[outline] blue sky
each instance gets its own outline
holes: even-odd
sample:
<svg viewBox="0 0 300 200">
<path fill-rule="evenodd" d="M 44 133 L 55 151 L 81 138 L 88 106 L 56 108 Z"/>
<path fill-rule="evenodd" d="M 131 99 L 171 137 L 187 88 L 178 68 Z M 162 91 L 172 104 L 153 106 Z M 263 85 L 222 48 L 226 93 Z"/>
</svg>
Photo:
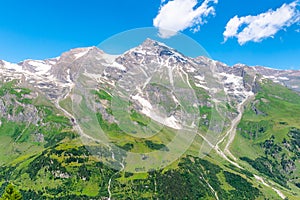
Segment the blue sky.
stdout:
<svg viewBox="0 0 300 200">
<path fill-rule="evenodd" d="M 96 46 L 104 40 L 113 35 L 130 29 L 154 26 L 171 28 L 190 37 L 202 45 L 210 55 L 214 59 L 224 62 L 229 65 L 237 63 L 244 63 L 250 65 L 261 65 L 275 68 L 288 69 L 300 69 L 300 28 L 299 19 L 288 19 L 279 27 L 275 24 L 270 28 L 278 28 L 274 34 L 261 38 L 253 34 L 253 27 L 257 27 L 257 22 L 267 23 L 277 23 L 278 18 L 267 21 L 260 18 L 282 7 L 284 3 L 289 6 L 293 1 L 298 4 L 294 11 L 299 12 L 299 2 L 292 0 L 288 1 L 278 0 L 235 0 L 225 1 L 207 0 L 207 10 L 197 10 L 206 1 L 199 1 L 192 11 L 199 15 L 191 23 L 185 26 L 178 23 L 174 24 L 171 19 L 167 20 L 168 14 L 173 12 L 167 9 L 181 9 L 171 6 L 170 1 L 152 0 L 129 0 L 125 1 L 79 0 L 65 0 L 61 1 L 55 0 L 11 0 L 9 1 L 1 1 L 0 6 L 0 59 L 15 62 L 30 58 L 35 59 L 42 59 L 59 56 L 63 52 L 76 47 Z M 240 24 L 232 23 L 230 27 L 228 23 L 235 17 Z M 192 14 L 182 12 L 178 19 L 186 19 L 185 14 Z M 285 18 L 288 14 L 283 14 L 279 18 Z M 224 33 L 227 26 L 229 28 L 224 37 Z M 184 0 L 190 3 L 197 0 Z M 265 30 L 258 30 L 259 35 Z M 192 24 L 198 20 L 198 25 Z M 239 32 L 234 34 L 234 28 Z M 157 24 L 153 21 L 157 17 Z M 180 4 L 180 0 L 174 0 Z M 264 23 L 261 27 L 266 27 Z"/>
</svg>

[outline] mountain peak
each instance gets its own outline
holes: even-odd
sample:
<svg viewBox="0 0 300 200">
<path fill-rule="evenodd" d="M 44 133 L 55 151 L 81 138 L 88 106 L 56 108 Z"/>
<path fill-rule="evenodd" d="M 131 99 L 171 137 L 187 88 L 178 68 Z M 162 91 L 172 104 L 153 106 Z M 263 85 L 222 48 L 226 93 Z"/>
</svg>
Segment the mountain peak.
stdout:
<svg viewBox="0 0 300 200">
<path fill-rule="evenodd" d="M 142 44 L 128 51 L 138 53 L 145 55 L 154 55 L 162 57 L 160 56 L 165 56 L 169 57 L 170 56 L 174 56 L 182 58 L 184 60 L 185 60 L 185 56 L 181 53 L 179 52 L 175 49 L 161 42 L 148 38 L 142 43 Z"/>
<path fill-rule="evenodd" d="M 168 48 L 172 48 L 170 47 L 165 44 L 161 42 L 159 42 L 150 38 L 148 38 L 140 45 L 143 46 L 149 47 L 152 46 L 158 46 L 163 47 L 161 46 Z"/>
<path fill-rule="evenodd" d="M 174 51 L 178 52 L 177 51 L 177 50 L 169 46 L 164 43 L 154 40 L 150 38 L 148 38 L 139 46 L 144 47 L 148 49 L 150 48 L 161 49 L 168 49 Z"/>
<path fill-rule="evenodd" d="M 70 49 L 72 50 L 63 53 L 60 57 L 63 58 L 72 58 L 76 60 L 87 55 L 92 55 L 103 54 L 104 52 L 98 48 L 94 46 L 90 47 L 85 47 Z"/>
<path fill-rule="evenodd" d="M 142 43 L 142 46 L 155 46 L 157 43 L 158 42 L 152 39 L 148 38 Z"/>
</svg>

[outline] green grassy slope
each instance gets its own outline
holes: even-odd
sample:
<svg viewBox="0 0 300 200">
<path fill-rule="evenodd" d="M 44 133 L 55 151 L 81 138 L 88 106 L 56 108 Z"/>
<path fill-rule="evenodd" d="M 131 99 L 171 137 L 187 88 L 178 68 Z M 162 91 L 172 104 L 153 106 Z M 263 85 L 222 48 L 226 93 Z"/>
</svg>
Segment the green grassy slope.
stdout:
<svg viewBox="0 0 300 200">
<path fill-rule="evenodd" d="M 300 192 L 300 170 L 299 166 L 300 156 L 299 152 L 300 148 L 300 95 L 290 90 L 285 87 L 264 79 L 260 86 L 261 87 L 254 101 L 248 105 L 241 121 L 238 127 L 238 133 L 233 144 L 231 149 L 233 153 L 246 163 L 250 165 L 252 169 L 259 171 L 262 175 L 280 185 L 291 194 L 291 199 L 295 199 L 299 198 Z"/>
<path fill-rule="evenodd" d="M 274 199 L 278 198 L 275 192 L 257 182 L 251 172 L 238 169 L 218 157 L 213 150 L 206 158 L 198 158 L 198 149 L 202 141 L 198 136 L 189 150 L 179 159 L 164 169 L 146 173 L 130 173 L 109 168 L 101 161 L 92 156 L 88 150 L 100 145 L 92 142 L 88 146 L 84 146 L 78 136 L 73 132 L 70 120 L 63 116 L 53 105 L 45 104 L 41 99 L 32 99 L 29 103 L 35 106 L 41 119 L 37 125 L 20 122 L 14 122 L 1 118 L 2 123 L 0 130 L 0 146 L 4 148 L 0 149 L 0 196 L 9 183 L 13 183 L 16 188 L 21 191 L 24 199 L 101 199 L 109 196 L 108 188 L 109 182 L 112 199 L 216 199 L 216 194 L 219 199 L 229 200 L 250 199 Z M 98 113 L 98 121 L 102 128 L 114 143 L 127 151 L 136 152 L 149 152 L 157 150 L 166 149 L 164 145 L 170 141 L 174 135 L 173 129 L 163 128 L 160 133 L 153 137 L 145 139 L 136 139 L 124 133 L 116 123 L 109 122 L 103 118 L 102 114 Z M 143 127 L 149 123 L 149 119 L 132 109 L 130 119 Z M 101 90 L 95 93 L 99 101 L 110 101 L 112 97 L 106 92 Z M 9 94 L 16 98 L 18 94 L 13 94 L 8 91 L 15 89 L 13 84 L 6 88 L 2 95 Z M 43 141 L 37 140 L 37 132 L 44 136 Z M 69 106 L 68 99 L 60 104 L 65 107 Z M 21 112 L 15 106 L 11 113 Z M 258 145 L 257 148 L 262 156 L 264 152 Z M 255 140 L 242 136 L 244 140 L 254 141 Z M 105 112 L 112 114 L 108 106 Z M 110 153 L 105 147 L 103 153 Z M 256 159 L 255 154 L 249 159 Z M 207 107 L 204 112 L 210 113 Z M 248 149 L 253 149 L 250 144 Z M 20 138 L 20 131 L 23 132 Z"/>
</svg>

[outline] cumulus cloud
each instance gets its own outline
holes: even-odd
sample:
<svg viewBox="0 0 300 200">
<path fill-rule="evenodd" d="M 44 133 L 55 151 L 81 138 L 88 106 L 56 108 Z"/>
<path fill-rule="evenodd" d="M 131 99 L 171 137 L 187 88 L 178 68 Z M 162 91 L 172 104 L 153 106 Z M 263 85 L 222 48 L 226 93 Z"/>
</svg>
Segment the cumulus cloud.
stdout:
<svg viewBox="0 0 300 200">
<path fill-rule="evenodd" d="M 228 38 L 235 37 L 237 38 L 240 45 L 242 45 L 250 41 L 259 42 L 266 38 L 274 36 L 278 31 L 283 30 L 300 21 L 300 11 L 298 10 L 299 2 L 298 0 L 288 4 L 284 4 L 279 8 L 275 10 L 270 10 L 264 13 L 254 16 L 249 15 L 249 16 L 240 17 L 236 16 L 231 19 L 227 24 L 225 30 L 223 34 L 224 38 L 224 42 L 226 42 Z"/>
<path fill-rule="evenodd" d="M 205 18 L 211 15 L 215 15 L 214 5 L 218 3 L 218 0 L 205 0 L 201 3 L 196 0 L 163 0 L 158 14 L 153 21 L 153 25 L 159 29 L 159 33 L 160 37 L 164 38 L 168 38 L 174 36 L 179 32 L 189 28 L 195 32 L 200 31 L 200 25 L 202 25 L 206 22 Z"/>
</svg>

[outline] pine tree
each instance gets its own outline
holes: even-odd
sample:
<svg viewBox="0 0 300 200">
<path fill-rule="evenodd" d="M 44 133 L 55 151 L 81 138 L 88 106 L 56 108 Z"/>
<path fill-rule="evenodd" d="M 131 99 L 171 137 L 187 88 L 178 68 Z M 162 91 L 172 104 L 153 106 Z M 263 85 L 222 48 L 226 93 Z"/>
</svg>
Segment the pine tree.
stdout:
<svg viewBox="0 0 300 200">
<path fill-rule="evenodd" d="M 19 190 L 18 190 L 11 184 L 9 184 L 6 188 L 2 197 L 0 200 L 21 200 L 23 199 L 21 194 Z"/>
</svg>

